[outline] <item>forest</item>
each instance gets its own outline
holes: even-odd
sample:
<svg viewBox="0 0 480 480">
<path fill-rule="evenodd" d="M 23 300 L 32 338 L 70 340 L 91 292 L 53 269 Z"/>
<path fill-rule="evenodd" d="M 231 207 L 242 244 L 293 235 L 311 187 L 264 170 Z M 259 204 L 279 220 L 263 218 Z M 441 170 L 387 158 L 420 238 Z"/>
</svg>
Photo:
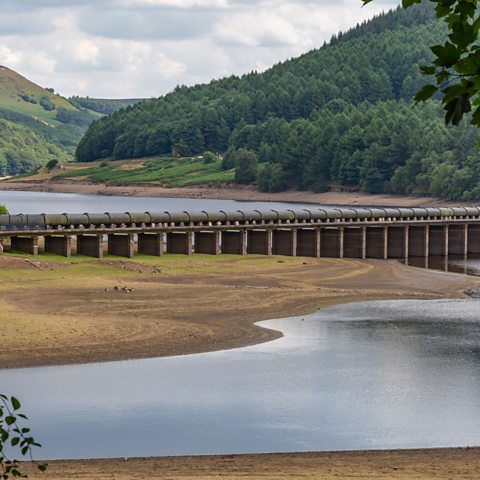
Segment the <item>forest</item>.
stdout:
<svg viewBox="0 0 480 480">
<path fill-rule="evenodd" d="M 235 182 L 255 183 L 261 191 L 279 191 L 292 188 L 323 191 L 336 187 L 373 193 L 426 194 L 457 200 L 480 199 L 480 155 L 477 149 L 477 130 L 466 123 L 460 127 L 446 127 L 440 101 L 436 99 L 417 105 L 413 105 L 412 97 L 428 80 L 418 69 L 433 58 L 429 47 L 445 39 L 445 26 L 435 18 L 432 7 L 427 3 L 406 10 L 400 9 L 379 16 L 331 39 L 329 43 L 300 57 L 276 65 L 263 73 L 252 72 L 241 77 L 234 76 L 191 87 L 180 86 L 164 97 L 145 101 L 93 122 L 77 147 L 76 160 L 86 162 L 104 158 L 125 159 L 157 155 L 191 156 L 210 151 L 222 154 L 224 169 L 235 168 Z"/>
</svg>

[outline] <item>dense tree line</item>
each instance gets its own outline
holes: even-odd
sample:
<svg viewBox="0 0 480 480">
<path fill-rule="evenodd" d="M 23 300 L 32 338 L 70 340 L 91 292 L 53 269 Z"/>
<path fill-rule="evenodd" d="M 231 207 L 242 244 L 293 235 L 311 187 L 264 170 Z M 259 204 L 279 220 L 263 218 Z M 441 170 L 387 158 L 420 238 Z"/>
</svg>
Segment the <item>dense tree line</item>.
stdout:
<svg viewBox="0 0 480 480">
<path fill-rule="evenodd" d="M 183 85 L 164 97 L 146 101 L 94 122 L 78 146 L 76 154 L 78 161 L 90 161 L 107 157 L 122 159 L 172 153 L 181 156 L 199 154 L 206 150 L 224 153 L 223 168 L 236 168 L 236 181 L 240 183 L 256 182 L 261 190 L 274 191 L 290 188 L 325 190 L 333 182 L 370 192 L 427 193 L 458 199 L 480 196 L 480 175 L 476 168 L 475 131 L 469 127 L 453 131 L 444 126 L 438 100 L 413 108 L 410 101 L 425 81 L 418 67 L 429 62 L 432 56 L 429 46 L 442 41 L 445 34 L 445 26 L 435 19 L 430 5 L 420 5 L 408 10 L 398 10 L 378 17 L 332 39 L 330 43 L 298 58 L 279 64 L 262 74 L 252 73 L 239 77 L 235 76 L 188 88 Z M 444 186 L 447 171 L 450 183 Z"/>
<path fill-rule="evenodd" d="M 136 104 L 144 99 L 100 99 L 88 97 L 73 96 L 68 98 L 69 102 L 79 109 L 87 109 L 99 113 L 103 115 L 107 115 L 126 107 L 127 106 Z"/>
</svg>

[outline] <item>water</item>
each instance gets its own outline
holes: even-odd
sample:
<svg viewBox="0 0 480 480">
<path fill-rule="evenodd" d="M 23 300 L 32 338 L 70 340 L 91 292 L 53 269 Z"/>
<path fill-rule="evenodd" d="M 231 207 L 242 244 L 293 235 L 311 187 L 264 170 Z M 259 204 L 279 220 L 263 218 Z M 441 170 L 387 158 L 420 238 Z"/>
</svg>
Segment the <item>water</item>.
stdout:
<svg viewBox="0 0 480 480">
<path fill-rule="evenodd" d="M 262 210 L 296 208 L 311 208 L 312 204 L 302 203 L 267 202 L 199 199 L 177 198 L 157 198 L 143 197 L 86 195 L 62 193 L 25 192 L 19 191 L 0 191 L 0 204 L 5 204 L 10 213 L 78 213 L 87 212 L 92 213 L 115 212 L 139 212 L 150 211 L 154 212 L 163 211 L 180 212 L 185 210 L 194 211 L 204 210 L 209 211 L 245 209 L 250 210 L 257 209 Z"/>
<path fill-rule="evenodd" d="M 468 256 L 460 255 L 439 256 L 421 257 L 410 257 L 408 261 L 402 260 L 402 262 L 415 267 L 433 269 L 448 272 L 476 276 L 480 276 L 480 256 L 477 254 L 469 254 Z"/>
<path fill-rule="evenodd" d="M 370 302 L 332 307 L 309 316 L 263 322 L 266 327 L 283 330 L 285 337 L 270 343 L 234 350 L 179 357 L 85 365 L 0 371 L 0 384 L 3 391 L 12 392 L 22 399 L 31 419 L 32 430 L 44 446 L 38 456 L 49 458 L 70 458 L 324 450 L 404 448 L 480 445 L 480 301 L 472 300 Z"/>
</svg>

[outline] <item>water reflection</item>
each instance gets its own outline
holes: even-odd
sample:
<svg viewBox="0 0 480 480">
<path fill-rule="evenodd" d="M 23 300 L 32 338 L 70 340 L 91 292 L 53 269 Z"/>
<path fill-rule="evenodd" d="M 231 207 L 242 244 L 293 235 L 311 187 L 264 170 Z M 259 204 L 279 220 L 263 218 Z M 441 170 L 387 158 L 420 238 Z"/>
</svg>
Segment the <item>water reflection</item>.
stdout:
<svg viewBox="0 0 480 480">
<path fill-rule="evenodd" d="M 286 337 L 273 342 L 241 349 L 181 357 L 74 366 L 0 371 L 1 388 L 22 398 L 35 435 L 43 442 L 42 456 L 53 458 L 239 453 L 254 452 L 462 446 L 480 444 L 480 300 L 401 301 L 367 302 L 331 307 L 309 316 L 270 321 L 262 324 L 283 331 Z"/>
<path fill-rule="evenodd" d="M 470 254 L 468 256 L 460 255 L 439 256 L 419 257 L 410 257 L 407 259 L 399 260 L 405 264 L 411 266 L 430 269 L 476 276 L 480 276 L 480 255 Z"/>
</svg>

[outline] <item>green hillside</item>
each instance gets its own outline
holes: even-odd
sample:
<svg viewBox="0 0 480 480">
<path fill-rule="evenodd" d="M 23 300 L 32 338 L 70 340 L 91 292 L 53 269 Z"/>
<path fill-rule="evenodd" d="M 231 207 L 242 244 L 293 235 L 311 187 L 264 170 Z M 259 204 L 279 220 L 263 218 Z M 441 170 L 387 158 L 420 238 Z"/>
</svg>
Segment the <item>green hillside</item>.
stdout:
<svg viewBox="0 0 480 480">
<path fill-rule="evenodd" d="M 0 176 L 10 175 L 28 171 L 33 167 L 37 167 L 45 164 L 49 161 L 54 159 L 60 162 L 66 162 L 70 160 L 70 156 L 63 150 L 54 144 L 46 142 L 45 139 L 35 133 L 26 126 L 16 124 L 0 119 Z"/>
<path fill-rule="evenodd" d="M 63 109 L 71 111 L 77 110 L 72 104 L 62 97 L 53 93 L 39 86 L 12 70 L 4 66 L 0 66 L 0 106 L 4 109 L 10 110 L 22 114 L 27 115 L 53 125 L 59 124 L 56 115 L 59 109 Z"/>
<path fill-rule="evenodd" d="M 433 194 L 455 199 L 480 198 L 480 160 L 476 145 L 477 131 L 468 126 L 454 129 L 444 127 L 443 114 L 437 100 L 414 108 L 411 102 L 413 95 L 427 81 L 419 72 L 419 66 L 428 63 L 431 57 L 430 46 L 441 42 L 445 35 L 444 25 L 436 20 L 428 2 L 406 10 L 400 9 L 380 16 L 332 39 L 329 44 L 295 59 L 276 65 L 266 72 L 231 77 L 192 87 L 179 87 L 165 97 L 149 100 L 94 122 L 75 151 L 77 160 L 87 162 L 106 157 L 120 159 L 169 154 L 176 156 L 198 155 L 207 150 L 224 153 L 224 169 L 235 168 L 237 183 L 256 183 L 262 191 L 276 191 L 288 188 L 326 190 L 333 184 L 370 192 L 383 192 Z"/>
<path fill-rule="evenodd" d="M 3 136 L 0 142 L 0 175 L 10 175 L 25 172 L 36 166 L 43 165 L 54 158 L 61 162 L 71 161 L 77 144 L 91 122 L 102 115 L 75 106 L 66 99 L 54 93 L 52 89 L 45 89 L 30 81 L 16 72 L 4 66 L 0 66 L 0 118 L 3 131 L 12 132 L 10 136 Z"/>
</svg>

